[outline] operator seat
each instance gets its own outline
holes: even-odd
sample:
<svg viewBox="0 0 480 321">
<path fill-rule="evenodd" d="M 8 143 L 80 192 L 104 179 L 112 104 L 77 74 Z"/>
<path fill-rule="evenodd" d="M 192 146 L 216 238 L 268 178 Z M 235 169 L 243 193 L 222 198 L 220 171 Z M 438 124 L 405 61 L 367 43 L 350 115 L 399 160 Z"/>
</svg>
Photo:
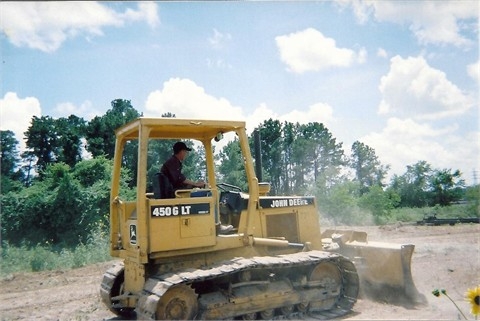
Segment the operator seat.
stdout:
<svg viewBox="0 0 480 321">
<path fill-rule="evenodd" d="M 156 173 L 155 173 L 153 181 L 153 190 L 154 198 L 157 199 L 164 199 L 175 198 L 174 193 L 173 187 L 166 175 L 160 172 Z"/>
</svg>

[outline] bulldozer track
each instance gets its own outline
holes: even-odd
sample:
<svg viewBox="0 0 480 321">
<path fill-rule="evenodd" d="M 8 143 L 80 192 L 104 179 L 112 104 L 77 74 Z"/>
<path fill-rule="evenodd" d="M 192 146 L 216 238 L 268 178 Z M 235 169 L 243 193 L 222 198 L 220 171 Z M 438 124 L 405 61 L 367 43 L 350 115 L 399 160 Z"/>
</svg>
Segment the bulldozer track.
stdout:
<svg viewBox="0 0 480 321">
<path fill-rule="evenodd" d="M 285 255 L 234 259 L 216 264 L 214 266 L 203 269 L 191 269 L 151 276 L 146 282 L 135 311 L 138 318 L 155 320 L 157 306 L 161 298 L 170 288 L 180 285 L 191 285 L 197 282 L 201 282 L 221 277 L 230 276 L 236 273 L 249 270 L 281 269 L 296 268 L 317 265 L 324 262 L 328 262 L 335 265 L 339 270 L 342 277 L 340 294 L 336 297 L 333 306 L 325 311 L 292 312 L 287 315 L 274 316 L 270 319 L 281 319 L 300 318 L 306 315 L 319 319 L 334 319 L 349 313 L 356 300 L 359 287 L 358 276 L 354 265 L 347 259 L 340 255 L 319 251 L 309 251 Z M 211 317 L 200 302 L 197 319 L 210 319 Z M 113 284 L 111 277 L 107 277 L 105 283 Z M 108 284 L 103 284 L 104 293 L 108 292 Z M 226 316 L 230 318 L 246 313 L 240 312 L 233 315 Z M 111 275 L 119 273 L 118 268 L 112 273 L 105 273 Z"/>
</svg>

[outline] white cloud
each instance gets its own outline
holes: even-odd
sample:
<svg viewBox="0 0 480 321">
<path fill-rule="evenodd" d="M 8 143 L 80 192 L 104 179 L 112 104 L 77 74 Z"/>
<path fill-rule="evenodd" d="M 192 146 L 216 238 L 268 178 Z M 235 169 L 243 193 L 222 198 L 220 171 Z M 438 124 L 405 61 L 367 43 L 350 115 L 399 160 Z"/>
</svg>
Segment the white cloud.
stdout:
<svg viewBox="0 0 480 321">
<path fill-rule="evenodd" d="M 317 103 L 310 106 L 304 111 L 295 109 L 285 114 L 280 115 L 270 108 L 265 103 L 261 103 L 253 112 L 253 113 L 247 116 L 247 125 L 251 130 L 270 118 L 279 120 L 281 122 L 285 122 L 305 124 L 312 122 L 324 123 L 327 126 L 336 120 L 333 115 L 333 109 L 330 105 L 323 103 Z"/>
<path fill-rule="evenodd" d="M 189 79 L 172 78 L 164 83 L 162 89 L 150 93 L 147 99 L 145 106 L 146 110 L 145 115 L 154 116 L 159 116 L 169 112 L 176 115 L 177 118 L 225 120 L 231 119 L 238 120 L 244 118 L 240 107 L 233 106 L 226 98 L 217 98 L 206 93 L 204 89 Z"/>
<path fill-rule="evenodd" d="M 125 13 L 119 13 L 111 9 L 107 5 L 96 2 L 79 2 L 73 1 L 43 2 L 0 2 L 0 9 L 2 13 L 1 29 L 13 45 L 21 47 L 25 46 L 47 52 L 54 52 L 69 38 L 73 38 L 80 35 L 87 37 L 103 35 L 102 28 L 109 26 L 119 27 L 130 21 L 141 21 L 146 20 L 150 26 L 155 27 L 160 22 L 157 13 L 157 7 L 155 3 L 138 3 L 138 10 L 127 9 Z"/>
<path fill-rule="evenodd" d="M 366 3 L 365 1 L 359 0 L 336 0 L 334 1 L 342 7 L 351 7 L 359 23 L 363 24 L 367 22 L 373 10 L 371 6 Z"/>
<path fill-rule="evenodd" d="M 387 75 L 382 77 L 379 89 L 383 96 L 382 100 L 379 107 L 379 113 L 384 114 L 394 114 L 398 116 L 409 117 L 413 117 L 417 119 L 432 119 L 441 118 L 463 114 L 474 105 L 473 100 L 447 79 L 445 73 L 437 69 L 430 67 L 423 57 L 411 57 L 404 59 L 399 56 L 396 56 L 391 59 L 390 69 Z"/>
<path fill-rule="evenodd" d="M 360 64 L 366 63 L 368 54 L 366 49 L 362 47 L 358 52 L 356 55 L 356 62 Z"/>
<path fill-rule="evenodd" d="M 216 59 L 212 59 L 208 58 L 206 59 L 206 63 L 209 68 L 228 69 L 232 69 L 233 67 L 232 65 L 228 63 L 224 60 L 220 58 Z"/>
<path fill-rule="evenodd" d="M 158 6 L 153 2 L 146 2 L 138 2 L 138 10 L 134 10 L 129 8 L 122 14 L 118 15 L 126 21 L 141 21 L 146 20 L 147 24 L 152 28 L 156 28 L 160 23 L 158 12 Z"/>
<path fill-rule="evenodd" d="M 26 132 L 31 123 L 31 120 L 33 116 L 41 117 L 41 110 L 40 103 L 37 98 L 33 97 L 19 98 L 15 92 L 7 92 L 4 97 L 0 101 L 0 130 L 10 130 L 15 133 L 15 137 L 19 143 L 19 149 L 24 150 L 26 145 L 24 139 L 24 132 Z"/>
<path fill-rule="evenodd" d="M 470 46 L 474 43 L 474 39 L 470 39 L 464 33 L 471 32 L 477 36 L 479 9 L 480 4 L 476 1 L 398 1 L 346 0 L 337 0 L 337 2 L 343 6 L 351 6 L 360 23 L 365 23 L 372 14 L 377 21 L 386 21 L 408 26 L 420 43 L 425 44 L 452 44 L 456 46 Z"/>
<path fill-rule="evenodd" d="M 55 107 L 53 116 L 58 118 L 63 117 L 68 117 L 72 114 L 83 118 L 88 121 L 92 119 L 96 116 L 101 116 L 103 113 L 93 107 L 91 102 L 87 100 L 87 101 L 83 102 L 80 106 L 78 106 L 70 102 L 66 102 L 60 103 Z"/>
<path fill-rule="evenodd" d="M 26 143 L 24 139 L 24 134 L 31 125 L 31 121 L 34 116 L 41 117 L 42 115 L 41 105 L 38 99 L 34 97 L 19 98 L 16 92 L 7 92 L 4 97 L 0 101 L 0 130 L 10 130 L 15 133 L 15 137 L 19 143 L 19 150 L 22 151 L 26 149 Z M 56 118 L 67 117 L 73 114 L 79 117 L 83 117 L 87 121 L 98 115 L 102 115 L 103 113 L 93 108 L 90 101 L 86 101 L 79 106 L 77 106 L 69 102 L 61 103 L 57 105 L 52 116 Z"/>
<path fill-rule="evenodd" d="M 471 64 L 467 66 L 467 72 L 469 76 L 477 82 L 477 84 L 480 84 L 480 60 L 479 60 L 475 63 Z"/>
<path fill-rule="evenodd" d="M 246 121 L 248 130 L 252 130 L 259 125 L 270 118 L 295 123 L 305 124 L 311 122 L 317 122 L 327 124 L 334 122 L 333 109 L 330 105 L 322 103 L 317 103 L 308 107 L 306 111 L 296 110 L 292 110 L 286 114 L 280 115 L 263 103 L 258 106 L 251 114 L 247 115 L 242 113 L 242 108 L 237 106 L 232 105 L 229 101 L 223 98 L 217 98 L 205 92 L 205 90 L 194 82 L 188 79 L 172 78 L 164 83 L 162 89 L 154 91 L 150 93 L 145 104 L 145 116 L 158 117 L 169 112 L 173 114 L 178 118 L 195 119 L 230 120 L 241 120 Z"/>
<path fill-rule="evenodd" d="M 227 33 L 222 33 L 217 30 L 218 29 L 213 29 L 213 36 L 209 37 L 208 41 L 213 48 L 216 49 L 221 49 L 225 46 L 227 42 L 229 42 L 232 38 L 231 34 Z"/>
<path fill-rule="evenodd" d="M 279 115 L 276 112 L 269 108 L 267 106 L 265 103 L 261 103 L 253 112 L 252 114 L 247 117 L 247 126 L 250 131 L 253 131 L 254 128 L 257 127 L 266 120 L 271 119 L 279 119 Z"/>
<path fill-rule="evenodd" d="M 458 128 L 457 124 L 438 129 L 433 128 L 427 124 L 422 124 L 410 119 L 389 118 L 386 127 L 380 132 L 375 132 L 367 135 L 359 140 L 373 148 L 382 163 L 391 165 L 390 175 L 396 174 L 400 175 L 405 173 L 407 165 L 411 165 L 423 160 L 427 161 L 433 168 L 440 169 L 460 169 L 463 173 L 462 177 L 469 183 L 472 170 L 478 167 L 478 163 L 480 152 L 480 132 L 475 132 L 468 133 L 466 137 L 462 137 L 457 134 Z"/>
<path fill-rule="evenodd" d="M 315 122 L 322 123 L 326 125 L 330 124 L 334 120 L 333 113 L 333 109 L 330 105 L 323 103 L 316 103 L 316 104 L 309 106 L 307 111 L 293 110 L 286 114 L 280 116 L 280 120 L 295 123 L 306 124 L 310 122 Z"/>
<path fill-rule="evenodd" d="M 218 29 L 213 29 L 213 35 L 207 39 L 208 42 L 213 49 L 219 51 L 225 48 L 231 40 L 232 38 L 231 34 L 227 33 L 223 33 L 217 30 Z M 219 56 L 215 58 L 207 58 L 206 61 L 208 67 L 218 69 L 232 69 L 232 65 Z"/>
<path fill-rule="evenodd" d="M 377 56 L 383 58 L 387 58 L 388 56 L 388 54 L 386 50 L 382 48 L 378 48 L 377 52 Z"/>
<path fill-rule="evenodd" d="M 363 48 L 357 53 L 350 49 L 337 47 L 335 39 L 326 37 L 316 29 L 309 28 L 302 31 L 276 37 L 275 40 L 280 53 L 281 60 L 286 63 L 290 71 L 297 73 L 302 73 L 308 71 L 318 71 L 333 67 L 347 67 L 356 62 L 361 63 L 365 62 L 366 52 Z"/>
</svg>

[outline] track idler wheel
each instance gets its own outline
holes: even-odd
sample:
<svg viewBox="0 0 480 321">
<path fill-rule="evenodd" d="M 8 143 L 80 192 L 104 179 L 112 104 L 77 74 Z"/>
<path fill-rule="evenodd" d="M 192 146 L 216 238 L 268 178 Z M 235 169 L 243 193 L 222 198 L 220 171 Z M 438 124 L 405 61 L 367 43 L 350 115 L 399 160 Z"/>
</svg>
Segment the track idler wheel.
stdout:
<svg viewBox="0 0 480 321">
<path fill-rule="evenodd" d="M 123 264 L 117 264 L 109 269 L 103 276 L 101 291 L 100 292 L 102 300 L 109 309 L 113 313 L 120 317 L 130 319 L 134 314 L 134 308 L 122 307 L 122 306 L 119 300 L 111 299 L 119 296 L 124 294 L 124 269 Z"/>
<path fill-rule="evenodd" d="M 197 314 L 198 310 L 197 294 L 195 292 L 192 288 L 186 285 L 178 285 L 178 286 L 170 288 L 160 299 L 157 306 L 156 319 L 161 320 L 193 320 Z"/>
<path fill-rule="evenodd" d="M 342 281 L 342 276 L 340 271 L 338 267 L 334 263 L 328 262 L 322 262 L 315 267 L 312 271 L 310 275 L 309 281 L 312 282 L 313 281 L 319 284 L 319 285 L 331 298 L 324 300 L 315 302 L 311 302 L 310 306 L 311 310 L 315 310 L 318 311 L 331 309 L 335 304 L 337 300 L 341 293 Z"/>
</svg>

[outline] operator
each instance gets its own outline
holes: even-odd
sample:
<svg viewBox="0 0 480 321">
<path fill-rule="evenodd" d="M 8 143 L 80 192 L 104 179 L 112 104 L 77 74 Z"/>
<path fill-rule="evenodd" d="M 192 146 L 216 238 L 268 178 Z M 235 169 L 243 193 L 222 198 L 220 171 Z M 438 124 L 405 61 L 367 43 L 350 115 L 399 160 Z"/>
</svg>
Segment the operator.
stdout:
<svg viewBox="0 0 480 321">
<path fill-rule="evenodd" d="M 206 183 L 202 181 L 195 182 L 188 179 L 183 175 L 182 170 L 182 164 L 183 160 L 187 157 L 188 153 L 191 149 L 187 147 L 184 142 L 176 142 L 173 146 L 173 155 L 162 165 L 161 172 L 166 175 L 172 185 L 174 190 L 181 189 L 190 189 L 195 187 L 202 188 L 206 188 Z"/>
<path fill-rule="evenodd" d="M 190 189 L 195 187 L 202 188 L 206 188 L 206 183 L 203 181 L 199 181 L 195 182 L 188 179 L 182 174 L 182 162 L 186 157 L 191 149 L 187 147 L 184 142 L 176 142 L 173 146 L 173 155 L 162 165 L 161 170 L 162 173 L 167 176 L 168 179 L 172 185 L 174 190 L 181 189 Z M 233 225 L 225 225 L 216 222 L 216 227 L 217 233 L 222 234 L 226 234 L 233 230 Z M 206 193 L 194 193 L 198 196 L 204 196 L 211 195 L 210 191 L 206 191 Z M 218 215 L 216 212 L 215 219 L 218 222 Z"/>
</svg>

